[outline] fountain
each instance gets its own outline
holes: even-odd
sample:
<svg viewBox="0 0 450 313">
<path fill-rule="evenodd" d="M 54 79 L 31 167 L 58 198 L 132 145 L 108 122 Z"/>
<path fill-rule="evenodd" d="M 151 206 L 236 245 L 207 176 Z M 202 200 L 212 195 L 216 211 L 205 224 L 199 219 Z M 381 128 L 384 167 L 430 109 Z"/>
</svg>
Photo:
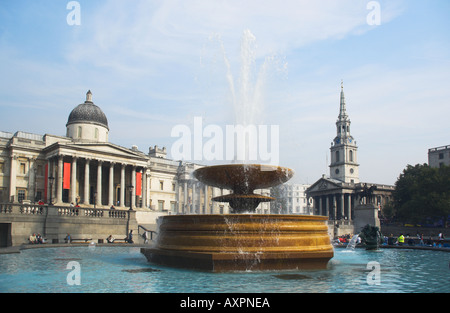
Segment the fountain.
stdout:
<svg viewBox="0 0 450 313">
<path fill-rule="evenodd" d="M 150 262 L 171 266 L 206 270 L 218 272 L 228 271 L 318 269 L 326 268 L 328 262 L 334 255 L 328 232 L 326 216 L 254 214 L 259 203 L 273 200 L 275 198 L 256 194 L 255 190 L 273 187 L 288 181 L 294 174 L 291 169 L 274 165 L 251 164 L 244 157 L 243 164 L 237 164 L 237 160 L 232 164 L 209 166 L 197 169 L 192 175 L 201 182 L 214 187 L 232 190 L 231 194 L 215 197 L 213 201 L 229 203 L 231 214 L 187 215 L 173 215 L 160 217 L 157 241 L 154 247 L 140 249 Z M 254 53 L 250 50 L 255 39 L 250 31 L 245 31 L 241 53 L 242 63 L 241 80 L 241 93 L 236 93 L 228 61 L 224 56 L 228 71 L 227 74 L 238 123 L 245 126 L 255 122 L 255 111 L 259 111 L 260 107 L 259 103 L 262 77 L 258 77 L 255 89 L 250 87 L 251 66 L 254 62 Z M 248 146 L 246 146 L 242 155 L 249 156 Z M 242 95 L 242 99 L 236 99 L 236 94 Z M 264 76 L 265 70 L 260 72 Z"/>
<path fill-rule="evenodd" d="M 201 181 L 214 186 L 233 190 L 232 194 L 214 198 L 213 201 L 229 202 L 234 214 L 188 215 L 177 215 L 161 217 L 157 242 L 155 247 L 140 250 L 150 262 L 171 266 L 207 270 L 218 272 L 227 271 L 312 269 L 325 269 L 328 262 L 333 256 L 333 249 L 331 245 L 325 216 L 253 214 L 260 201 L 269 201 L 274 198 L 253 194 L 254 189 L 266 188 L 280 184 L 292 177 L 293 171 L 284 167 L 252 164 L 231 164 L 200 168 L 194 172 L 194 176 Z"/>
<path fill-rule="evenodd" d="M 382 244 L 383 240 L 382 234 L 377 226 L 375 226 L 367 224 L 361 231 L 359 234 L 360 239 L 361 237 L 361 241 L 365 246 L 367 251 L 368 250 L 376 250 L 378 249 L 380 244 Z"/>
</svg>

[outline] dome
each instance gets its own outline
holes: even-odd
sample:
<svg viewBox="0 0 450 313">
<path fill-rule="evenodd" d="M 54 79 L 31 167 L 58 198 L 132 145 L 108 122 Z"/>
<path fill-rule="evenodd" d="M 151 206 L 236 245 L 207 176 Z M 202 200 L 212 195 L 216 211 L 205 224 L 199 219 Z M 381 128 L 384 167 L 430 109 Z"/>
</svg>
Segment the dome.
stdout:
<svg viewBox="0 0 450 313">
<path fill-rule="evenodd" d="M 86 101 L 73 109 L 69 116 L 66 126 L 77 123 L 83 123 L 94 124 L 102 126 L 109 130 L 108 123 L 106 116 L 102 110 L 96 105 L 92 101 L 92 94 L 90 90 L 86 93 Z"/>
</svg>

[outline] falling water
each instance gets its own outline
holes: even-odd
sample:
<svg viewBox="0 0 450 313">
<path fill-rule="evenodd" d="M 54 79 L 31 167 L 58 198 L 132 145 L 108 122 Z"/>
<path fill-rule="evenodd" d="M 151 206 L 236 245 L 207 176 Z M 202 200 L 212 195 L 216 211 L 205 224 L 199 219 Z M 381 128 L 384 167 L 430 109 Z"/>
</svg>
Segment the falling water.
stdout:
<svg viewBox="0 0 450 313">
<path fill-rule="evenodd" d="M 350 250 L 354 250 L 356 246 L 358 238 L 359 238 L 359 235 L 357 234 L 355 235 L 354 235 L 348 244 L 346 248 L 346 249 Z"/>
</svg>

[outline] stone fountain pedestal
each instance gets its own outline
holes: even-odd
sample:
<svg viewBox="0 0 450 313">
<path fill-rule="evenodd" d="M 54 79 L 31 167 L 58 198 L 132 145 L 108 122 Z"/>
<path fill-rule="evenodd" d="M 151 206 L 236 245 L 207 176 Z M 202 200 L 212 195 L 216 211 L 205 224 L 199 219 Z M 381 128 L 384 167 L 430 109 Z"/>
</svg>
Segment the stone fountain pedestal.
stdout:
<svg viewBox="0 0 450 313">
<path fill-rule="evenodd" d="M 325 269 L 329 260 L 333 257 L 333 249 L 331 245 L 326 222 L 327 218 L 323 216 L 293 215 L 227 214 L 229 215 L 189 215 L 167 216 L 161 217 L 159 231 L 156 246 L 152 248 L 142 248 L 141 251 L 150 262 L 168 266 L 211 271 L 215 272 L 257 270 Z"/>
</svg>

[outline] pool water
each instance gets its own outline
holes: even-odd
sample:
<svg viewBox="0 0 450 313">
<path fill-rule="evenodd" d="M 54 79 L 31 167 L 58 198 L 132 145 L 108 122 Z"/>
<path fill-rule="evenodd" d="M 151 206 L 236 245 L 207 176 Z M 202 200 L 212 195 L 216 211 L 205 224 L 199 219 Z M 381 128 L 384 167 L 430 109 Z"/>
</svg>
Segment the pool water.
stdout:
<svg viewBox="0 0 450 313">
<path fill-rule="evenodd" d="M 90 247 L 65 247 L 22 250 L 20 254 L 0 255 L 0 292 L 5 293 L 45 293 L 94 293 L 229 293 L 291 293 L 384 292 L 405 293 L 418 292 L 422 293 L 443 292 L 450 293 L 450 253 L 437 251 L 383 249 L 376 251 L 336 249 L 334 258 L 330 261 L 328 269 L 309 271 L 215 273 L 177 269 L 150 264 L 137 247 L 116 247 L 92 246 Z"/>
</svg>

